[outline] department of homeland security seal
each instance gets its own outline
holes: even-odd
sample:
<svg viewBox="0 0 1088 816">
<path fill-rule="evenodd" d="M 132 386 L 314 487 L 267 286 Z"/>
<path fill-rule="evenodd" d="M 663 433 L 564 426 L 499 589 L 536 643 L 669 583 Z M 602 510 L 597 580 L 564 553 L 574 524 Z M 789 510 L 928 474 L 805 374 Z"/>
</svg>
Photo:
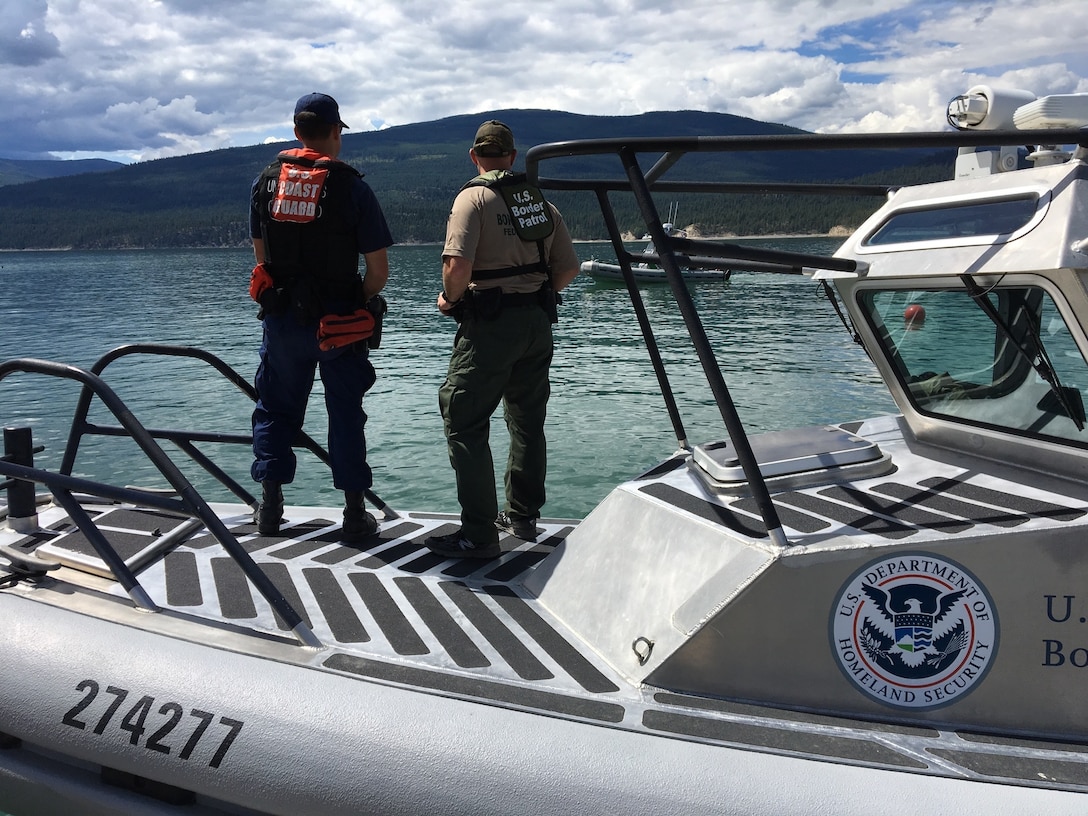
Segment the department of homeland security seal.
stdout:
<svg viewBox="0 0 1088 816">
<path fill-rule="evenodd" d="M 984 677 L 996 655 L 998 629 L 996 612 L 984 587 L 965 568 L 945 558 L 925 553 L 900 553 L 875 560 L 858 570 L 843 586 L 830 616 L 830 635 L 838 663 L 845 675 L 865 694 L 881 703 L 895 708 L 926 709 L 951 704 L 971 691 Z"/>
</svg>

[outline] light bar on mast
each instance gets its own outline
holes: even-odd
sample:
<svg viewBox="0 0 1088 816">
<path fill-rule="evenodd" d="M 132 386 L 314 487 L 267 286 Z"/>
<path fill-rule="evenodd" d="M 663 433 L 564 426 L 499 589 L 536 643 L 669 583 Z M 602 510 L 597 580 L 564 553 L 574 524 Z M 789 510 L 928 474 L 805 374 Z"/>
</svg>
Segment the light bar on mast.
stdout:
<svg viewBox="0 0 1088 816">
<path fill-rule="evenodd" d="M 1010 129 L 1014 127 L 1014 115 L 1017 109 L 1036 100 L 1036 96 L 1032 92 L 1010 89 L 1000 89 L 996 90 L 984 85 L 976 85 L 963 94 L 955 97 L 949 102 L 947 116 L 949 124 L 959 130 L 995 130 Z"/>
<path fill-rule="evenodd" d="M 947 110 L 947 120 L 952 127 L 961 130 L 1007 131 L 1078 127 L 1088 126 L 1088 94 L 1052 95 L 1038 98 L 1031 92 L 1012 89 L 994 89 L 985 85 L 977 85 L 950 100 Z M 968 178 L 1012 171 L 1030 166 L 1039 167 L 1066 162 L 1072 154 L 1060 149 L 1060 145 L 1045 144 L 1028 146 L 1013 143 L 1001 146 L 975 147 L 960 147 L 957 161 L 955 178 Z"/>
</svg>

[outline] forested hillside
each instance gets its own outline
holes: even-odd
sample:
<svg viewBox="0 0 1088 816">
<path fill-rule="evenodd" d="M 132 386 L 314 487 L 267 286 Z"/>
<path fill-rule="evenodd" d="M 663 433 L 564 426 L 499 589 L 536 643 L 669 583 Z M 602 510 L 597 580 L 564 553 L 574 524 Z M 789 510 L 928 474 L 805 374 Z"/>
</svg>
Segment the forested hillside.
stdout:
<svg viewBox="0 0 1088 816">
<path fill-rule="evenodd" d="M 243 246 L 248 244 L 247 207 L 251 182 L 276 153 L 294 142 L 226 149 L 123 166 L 111 171 L 54 178 L 0 187 L 0 249 Z M 466 153 L 478 123 L 489 118 L 500 118 L 514 129 L 522 156 L 534 144 L 582 138 L 767 134 L 799 132 L 794 129 L 723 114 L 687 111 L 652 113 L 628 117 L 593 117 L 550 111 L 510 110 L 475 114 L 357 134 L 345 132 L 343 158 L 361 170 L 378 195 L 398 244 L 441 241 L 449 204 L 460 185 L 474 174 Z M 678 198 L 680 226 L 695 225 L 702 234 L 826 233 L 836 226 L 855 226 L 872 208 L 872 201 L 798 199 L 787 203 L 749 198 L 742 202 L 715 201 L 692 196 L 664 198 L 658 205 L 663 211 Z M 870 180 L 891 164 L 920 164 L 914 172 L 930 177 L 947 176 L 950 160 L 941 161 L 939 169 L 921 164 L 918 156 L 880 157 L 870 154 L 845 154 L 829 158 L 709 154 L 691 157 L 695 170 L 709 178 L 742 181 L 755 179 L 801 181 L 854 179 L 863 176 Z M 594 198 L 585 194 L 555 193 L 550 196 L 561 209 L 576 239 L 596 239 L 607 235 Z M 645 229 L 632 203 L 617 195 L 614 200 L 622 229 L 641 235 Z M 619 177 L 618 165 L 584 164 L 582 172 L 594 177 Z"/>
<path fill-rule="evenodd" d="M 39 180 L 80 174 L 110 171 L 122 167 L 121 163 L 102 159 L 60 160 L 15 160 L 0 158 L 0 186 L 24 183 Z"/>
</svg>

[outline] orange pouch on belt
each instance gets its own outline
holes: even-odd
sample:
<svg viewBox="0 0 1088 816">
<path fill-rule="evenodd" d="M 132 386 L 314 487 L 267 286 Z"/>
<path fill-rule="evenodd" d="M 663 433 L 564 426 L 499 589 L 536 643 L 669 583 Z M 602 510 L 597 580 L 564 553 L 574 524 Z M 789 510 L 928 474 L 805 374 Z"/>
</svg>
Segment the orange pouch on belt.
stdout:
<svg viewBox="0 0 1088 816">
<path fill-rule="evenodd" d="M 249 287 L 249 292 L 250 296 L 255 302 L 260 303 L 260 297 L 266 290 L 274 286 L 273 280 L 263 263 L 258 263 L 252 271 Z"/>
<path fill-rule="evenodd" d="M 367 339 L 373 334 L 375 327 L 375 319 L 372 313 L 363 307 L 350 314 L 346 315 L 329 314 L 321 318 L 317 334 L 320 349 L 326 351 Z"/>
</svg>

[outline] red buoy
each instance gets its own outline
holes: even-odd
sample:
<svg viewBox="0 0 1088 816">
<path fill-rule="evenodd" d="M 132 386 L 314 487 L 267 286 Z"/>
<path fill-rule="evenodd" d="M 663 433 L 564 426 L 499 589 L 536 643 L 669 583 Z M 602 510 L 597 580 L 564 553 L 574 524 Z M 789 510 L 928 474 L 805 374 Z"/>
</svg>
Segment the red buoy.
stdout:
<svg viewBox="0 0 1088 816">
<path fill-rule="evenodd" d="M 918 304 L 912 304 L 905 309 L 904 316 L 905 324 L 907 328 L 917 328 L 924 324 L 926 316 L 924 307 Z"/>
</svg>

